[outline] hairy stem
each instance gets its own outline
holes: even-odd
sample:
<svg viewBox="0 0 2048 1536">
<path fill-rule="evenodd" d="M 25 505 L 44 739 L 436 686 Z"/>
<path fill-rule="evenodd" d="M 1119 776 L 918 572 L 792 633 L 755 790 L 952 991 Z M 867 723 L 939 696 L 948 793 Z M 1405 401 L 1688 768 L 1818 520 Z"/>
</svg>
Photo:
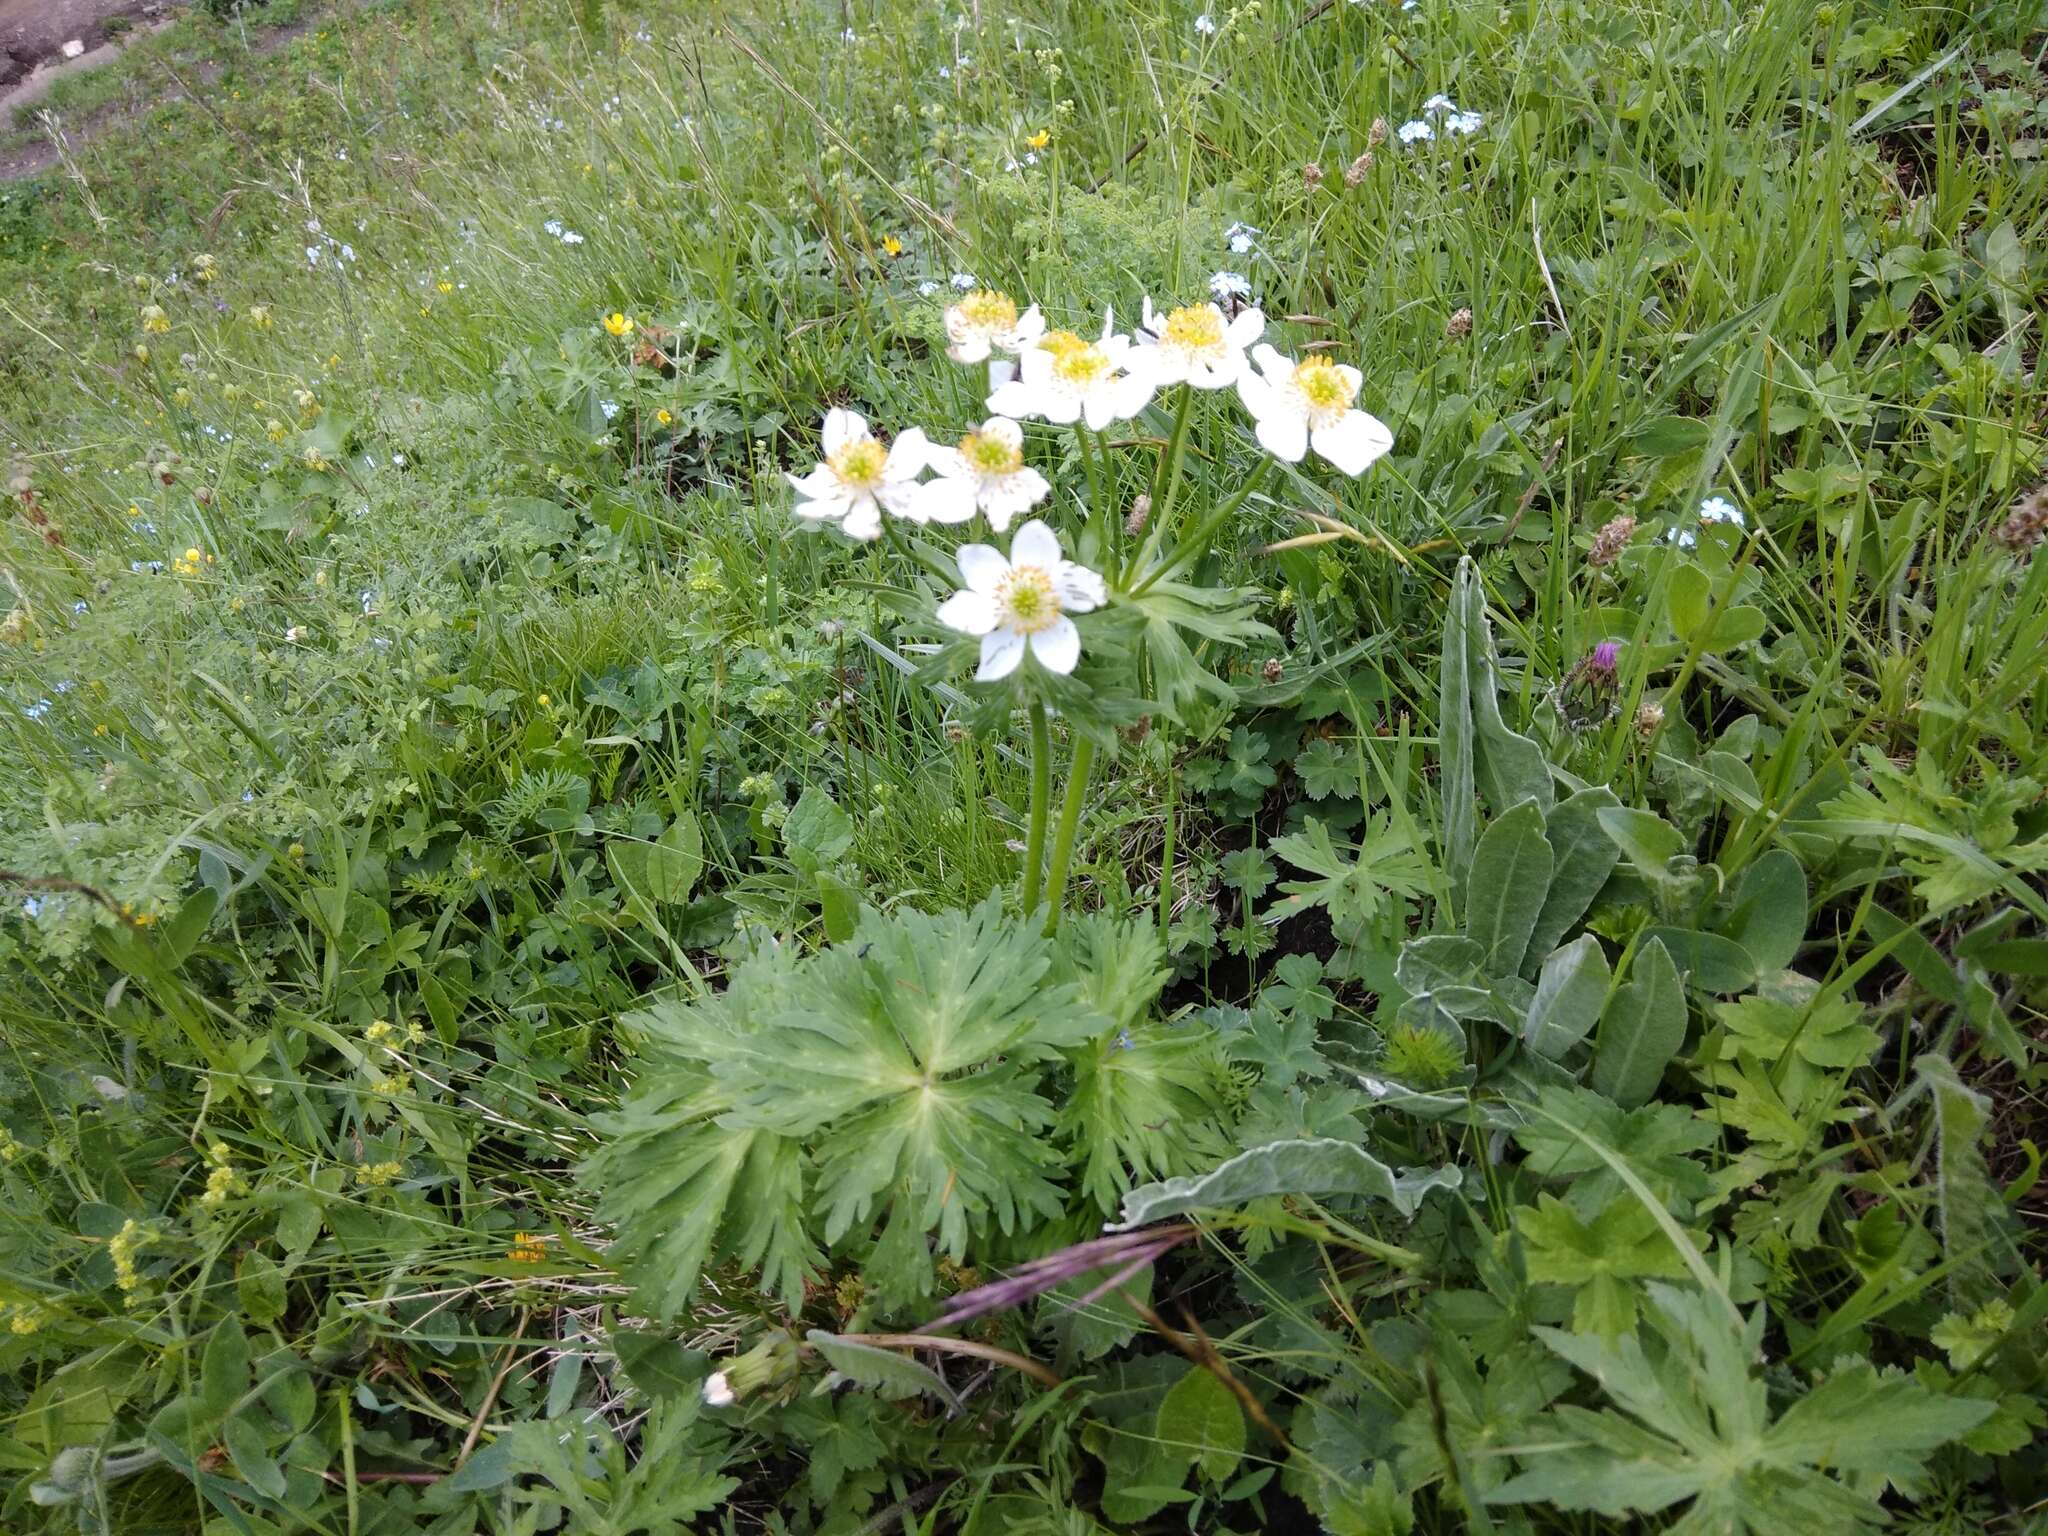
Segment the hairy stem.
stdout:
<svg viewBox="0 0 2048 1536">
<path fill-rule="evenodd" d="M 1054 841 L 1049 894 L 1049 910 L 1046 932 L 1050 934 L 1056 931 L 1083 802 L 1096 750 L 1094 741 L 1084 735 L 1076 739 L 1073 761 Z"/>
<path fill-rule="evenodd" d="M 1027 916 L 1036 909 L 1039 899 L 1050 792 L 1051 739 L 1046 710 L 1042 701 L 1034 701 L 1031 707 L 1031 730 L 1032 752 L 1030 799 L 1022 885 L 1022 909 Z"/>
</svg>

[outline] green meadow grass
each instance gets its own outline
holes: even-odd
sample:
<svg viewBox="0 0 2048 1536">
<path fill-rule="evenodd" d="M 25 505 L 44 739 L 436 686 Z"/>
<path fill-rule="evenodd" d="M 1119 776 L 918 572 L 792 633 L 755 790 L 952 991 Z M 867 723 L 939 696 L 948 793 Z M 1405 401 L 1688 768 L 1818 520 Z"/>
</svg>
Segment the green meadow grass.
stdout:
<svg viewBox="0 0 2048 1536">
<path fill-rule="evenodd" d="M 383 4 L 349 7 L 267 52 L 262 23 L 189 18 L 49 102 L 74 122 L 212 59 L 218 72 L 0 193 L 0 882 L 0 1455 L 10 1531 L 790 1530 L 1854 1531 L 1883 1503 L 1908 1529 L 2029 1531 L 2044 1504 L 2041 1209 L 2048 561 L 2038 557 L 2046 30 L 2037 8 L 1842 3 L 1279 4 L 1075 3 Z M 1202 294 L 1219 270 L 1246 278 L 1280 347 L 1353 362 L 1396 448 L 1355 481 L 1310 463 L 1262 482 L 1191 575 L 1253 592 L 1247 643 L 1201 647 L 1218 689 L 1124 725 L 1089 782 L 1066 907 L 1162 933 L 1160 1012 L 1189 1036 L 1199 1169 L 1276 1128 L 1365 1139 L 1391 1164 L 1463 1167 L 1464 1190 L 1406 1223 L 1365 1202 L 1258 1200 L 1158 1271 L 1152 1323 L 1108 1299 L 973 1337 L 1062 1365 L 1058 1393 L 1009 1372 L 950 1412 L 872 1360 L 830 1395 L 804 1330 L 905 1331 L 854 1235 L 790 1312 L 742 1263 L 719 1266 L 665 1317 L 607 1255 L 616 1225 L 584 1163 L 616 1140 L 667 1039 L 640 1010 L 717 993 L 749 952 L 851 949 L 852 912 L 947 912 L 1015 889 L 1032 785 L 1027 731 L 926 655 L 938 577 L 790 516 L 829 406 L 949 440 L 983 418 L 981 375 L 946 360 L 943 309 L 966 272 L 1084 334 Z M 1395 958 L 1406 937 L 1456 931 L 1466 899 L 1440 667 L 1463 555 L 1476 561 L 1505 717 L 1563 774 L 1676 825 L 1684 850 L 1593 910 L 1586 930 L 1628 959 L 1676 884 L 1721 895 L 1799 874 L 1753 1015 L 1694 988 L 1686 1044 L 1620 1148 L 1548 1183 L 1542 1148 L 1479 1119 L 1403 1120 L 1356 1085 L 1405 1075 Z M 1813 1402 L 1815 1398 L 1895 1460 L 1836 1446 L 1715 1506 L 1691 1484 L 1654 1499 L 1642 1425 L 1761 1464 L 1733 1401 Z M 1111 562 L 1174 434 L 1165 399 L 1085 452 L 1033 430 L 1054 523 Z M 1416 861 L 1366 921 L 1273 913 L 1310 820 Z M 1201 401 L 1184 437 L 1190 504 L 1222 503 L 1258 457 L 1242 411 Z M 946 1291 L 1097 1232 L 1104 1212 L 1074 1196 L 1063 1213 L 939 1270 Z M 1555 1270 L 1562 1190 L 1583 1266 L 1628 1325 L 1541 1347 L 1596 1291 Z M 1603 1336 L 1635 1383 L 1662 1382 L 1679 1430 L 1561 1351 Z M 702 1409 L 701 1380 L 737 1358 L 766 1382 L 750 1414 Z M 1600 641 L 1621 642 L 1614 680 L 1575 729 L 1560 706 Z M 1735 1077 L 1750 1021 L 1780 1004 L 1800 1021 L 1771 1062 Z M 1439 92 L 1483 121 L 1462 136 L 1424 107 Z M 1619 560 L 1588 559 L 1620 517 L 1637 524 Z M 1743 529 L 1698 524 L 1707 497 L 1739 505 Z"/>
</svg>

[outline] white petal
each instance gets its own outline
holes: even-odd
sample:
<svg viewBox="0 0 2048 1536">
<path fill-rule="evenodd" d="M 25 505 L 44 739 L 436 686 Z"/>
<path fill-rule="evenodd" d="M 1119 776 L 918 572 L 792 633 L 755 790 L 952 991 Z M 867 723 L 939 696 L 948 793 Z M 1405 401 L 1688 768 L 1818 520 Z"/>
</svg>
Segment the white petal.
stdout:
<svg viewBox="0 0 2048 1536">
<path fill-rule="evenodd" d="M 1357 476 L 1390 450 L 1393 444 L 1392 432 L 1377 418 L 1366 412 L 1352 410 L 1334 424 L 1317 429 L 1312 435 L 1313 444 L 1319 454 L 1347 475 Z"/>
<path fill-rule="evenodd" d="M 1259 418 L 1255 430 L 1259 442 L 1277 458 L 1289 463 L 1299 463 L 1307 449 L 1309 436 L 1305 420 L 1300 416 L 1285 412 L 1275 412 Z"/>
<path fill-rule="evenodd" d="M 980 663 L 976 673 L 977 681 L 994 681 L 1009 676 L 1021 664 L 1026 648 L 1025 636 L 1010 630 L 995 630 L 982 637 Z"/>
<path fill-rule="evenodd" d="M 1021 447 L 1023 439 L 1022 427 L 1013 419 L 998 416 L 985 421 L 980 429 L 983 436 L 999 442 L 1013 450 Z"/>
<path fill-rule="evenodd" d="M 948 347 L 947 354 L 955 363 L 970 365 L 980 362 L 988 357 L 991 349 L 989 341 L 983 333 L 975 332 L 961 338 Z"/>
<path fill-rule="evenodd" d="M 1039 411 L 1047 421 L 1059 425 L 1069 425 L 1080 419 L 1083 409 L 1081 399 L 1069 391 L 1045 391 L 1040 396 Z"/>
<path fill-rule="evenodd" d="M 972 476 L 964 458 L 957 448 L 933 444 L 930 448 L 926 464 L 938 475 L 949 478 L 962 478 Z"/>
<path fill-rule="evenodd" d="M 987 397 L 986 406 L 991 412 L 1016 418 L 1038 414 L 1038 391 L 1024 380 L 1009 380 L 998 387 Z"/>
<path fill-rule="evenodd" d="M 1294 364 L 1279 353 L 1271 344 L 1262 342 L 1250 349 L 1253 359 L 1269 380 L 1279 380 L 1291 375 Z"/>
<path fill-rule="evenodd" d="M 1062 561 L 1054 574 L 1055 590 L 1064 608 L 1076 612 L 1089 612 L 1101 606 L 1106 600 L 1106 585 L 1101 574 L 1077 563 Z"/>
<path fill-rule="evenodd" d="M 820 464 L 802 478 L 791 475 L 785 476 L 789 483 L 806 497 L 817 498 L 836 494 L 839 484 L 838 478 L 827 465 Z"/>
<path fill-rule="evenodd" d="M 965 478 L 940 478 L 928 482 L 917 488 L 915 501 L 911 515 L 919 520 L 947 524 L 963 523 L 972 518 L 977 507 L 973 482 Z"/>
<path fill-rule="evenodd" d="M 892 515 L 916 517 L 914 508 L 920 488 L 915 482 L 904 480 L 884 483 L 873 496 Z"/>
<path fill-rule="evenodd" d="M 1063 616 L 1044 629 L 1033 634 L 1030 639 L 1030 646 L 1039 663 L 1051 671 L 1064 675 L 1072 672 L 1080 656 L 1081 644 L 1079 631 L 1071 620 Z"/>
<path fill-rule="evenodd" d="M 892 442 L 885 462 L 884 475 L 887 480 L 913 479 L 928 465 L 934 446 L 921 428 L 913 427 L 900 433 Z"/>
<path fill-rule="evenodd" d="M 845 516 L 850 506 L 850 499 L 842 494 L 830 494 L 812 499 L 798 501 L 793 509 L 796 516 L 813 520 L 837 520 Z"/>
<path fill-rule="evenodd" d="M 964 591 L 955 594 L 940 605 L 937 614 L 939 622 L 952 630 L 974 636 L 985 636 L 995 627 L 997 616 L 994 601 L 984 592 Z"/>
<path fill-rule="evenodd" d="M 840 526 L 849 537 L 864 541 L 873 541 L 881 535 L 881 506 L 872 496 L 859 498 L 850 508 Z"/>
<path fill-rule="evenodd" d="M 1353 392 L 1355 397 L 1357 391 L 1362 388 L 1363 376 L 1359 370 L 1347 364 L 1335 364 L 1336 370 Z"/>
<path fill-rule="evenodd" d="M 1037 565 L 1050 571 L 1057 569 L 1062 562 L 1062 553 L 1058 537 L 1043 520 L 1033 518 L 1021 526 L 1011 544 L 1011 564 L 1016 565 Z"/>
<path fill-rule="evenodd" d="M 1217 363 L 1196 362 L 1190 370 L 1187 382 L 1196 388 L 1211 390 L 1226 388 L 1237 381 L 1244 367 L 1244 358 L 1242 352 L 1229 352 Z"/>
<path fill-rule="evenodd" d="M 1081 414 L 1086 424 L 1091 430 L 1099 432 L 1121 417 L 1117 409 L 1117 397 L 1120 391 L 1114 385 L 1092 391 L 1081 400 Z"/>
<path fill-rule="evenodd" d="M 1265 318 L 1261 310 L 1253 307 L 1242 312 L 1230 321 L 1226 329 L 1226 340 L 1233 349 L 1241 350 L 1255 344 L 1263 333 L 1265 325 Z"/>
<path fill-rule="evenodd" d="M 969 589 L 991 595 L 1000 582 L 1009 572 L 1010 562 L 991 546 L 978 543 L 962 545 L 955 556 L 962 579 Z"/>
<path fill-rule="evenodd" d="M 1015 516 L 1035 505 L 1050 493 L 1050 483 L 1037 471 L 1027 466 L 1016 471 L 999 481 L 984 487 L 980 495 L 980 505 L 987 514 L 991 525 L 999 531 L 1006 529 Z"/>
<path fill-rule="evenodd" d="M 1020 350 L 1035 343 L 1045 332 L 1046 326 L 1041 310 L 1037 304 L 1033 302 L 1019 318 L 1018 324 L 1012 333 L 1010 350 Z"/>
<path fill-rule="evenodd" d="M 822 436 L 824 452 L 828 459 L 849 442 L 868 437 L 870 433 L 866 420 L 858 412 L 836 407 L 827 411 L 824 418 Z"/>
<path fill-rule="evenodd" d="M 1148 293 L 1147 294 L 1142 297 L 1141 312 L 1141 333 L 1138 339 L 1142 342 L 1145 338 L 1145 333 L 1151 333 L 1155 338 L 1160 326 L 1160 318 L 1155 310 Z"/>
<path fill-rule="evenodd" d="M 1239 398 L 1245 409 L 1257 421 L 1282 412 L 1274 387 L 1257 373 L 1247 370 L 1236 381 Z"/>
<path fill-rule="evenodd" d="M 1009 359 L 991 359 L 988 364 L 989 389 L 992 391 L 1016 378 L 1018 371 L 1017 363 Z"/>
</svg>

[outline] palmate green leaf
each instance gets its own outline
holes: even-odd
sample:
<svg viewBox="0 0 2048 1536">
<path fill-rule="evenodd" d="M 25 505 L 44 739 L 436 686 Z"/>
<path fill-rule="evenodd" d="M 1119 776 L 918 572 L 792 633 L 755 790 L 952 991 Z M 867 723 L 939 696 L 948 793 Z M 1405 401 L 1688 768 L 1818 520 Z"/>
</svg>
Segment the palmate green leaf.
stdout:
<svg viewBox="0 0 2048 1536">
<path fill-rule="evenodd" d="M 1255 618 L 1257 595 L 1253 589 L 1199 587 L 1167 579 L 1138 596 L 1118 595 L 1115 607 L 1138 615 L 1155 697 L 1163 712 L 1178 721 L 1205 695 L 1228 707 L 1237 701 L 1234 689 L 1202 664 L 1189 640 L 1235 646 L 1277 637 L 1272 629 Z"/>
<path fill-rule="evenodd" d="M 1517 1208 L 1516 1220 L 1525 1242 L 1526 1273 L 1530 1282 L 1575 1286 L 1574 1329 L 1613 1337 L 1634 1330 L 1637 1314 L 1634 1281 L 1645 1278 L 1679 1278 L 1685 1273 L 1685 1263 L 1652 1213 L 1628 1192 L 1617 1192 L 1589 1222 L 1569 1205 L 1548 1194 L 1540 1195 L 1537 1206 Z"/>
<path fill-rule="evenodd" d="M 1080 1152 L 1083 1192 L 1104 1212 L 1113 1211 L 1118 1197 L 1136 1181 L 1166 1178 L 1225 1157 L 1230 1149 L 1223 1133 L 1228 1073 L 1208 1036 L 1156 1026 L 1131 1027 L 1082 1047 L 1073 1054 L 1074 1085 L 1059 1114 L 1058 1139 Z"/>
<path fill-rule="evenodd" d="M 1279 888 L 1284 897 L 1263 914 L 1263 922 L 1277 923 L 1316 906 L 1324 907 L 1339 926 L 1372 921 L 1385 910 L 1388 899 L 1417 896 L 1428 888 L 1429 863 L 1385 811 L 1370 817 L 1360 844 L 1337 844 L 1324 824 L 1313 816 L 1306 818 L 1303 831 L 1274 838 L 1269 846 L 1277 858 L 1315 878 L 1281 881 Z"/>
<path fill-rule="evenodd" d="M 1614 1406 L 1608 1409 L 1557 1408 L 1529 1427 L 1520 1473 L 1488 1494 L 1490 1504 L 1541 1503 L 1618 1518 L 1659 1513 L 1693 1501 L 1670 1530 L 1738 1536 L 1779 1536 L 1792 1531 L 1859 1531 L 1887 1523 L 1875 1495 L 1886 1481 L 1915 1478 L 1933 1450 L 1970 1430 L 1996 1409 L 1993 1402 L 1942 1396 L 1905 1375 L 1883 1375 L 1861 1360 L 1843 1365 L 1773 1422 L 1765 1383 L 1754 1372 L 1764 1326 L 1760 1307 L 1735 1328 L 1718 1300 L 1689 1289 L 1651 1282 L 1646 1290 L 1655 1337 L 1648 1347 L 1636 1333 L 1612 1339 L 1542 1327 L 1533 1331 L 1548 1348 L 1597 1382 Z"/>
</svg>

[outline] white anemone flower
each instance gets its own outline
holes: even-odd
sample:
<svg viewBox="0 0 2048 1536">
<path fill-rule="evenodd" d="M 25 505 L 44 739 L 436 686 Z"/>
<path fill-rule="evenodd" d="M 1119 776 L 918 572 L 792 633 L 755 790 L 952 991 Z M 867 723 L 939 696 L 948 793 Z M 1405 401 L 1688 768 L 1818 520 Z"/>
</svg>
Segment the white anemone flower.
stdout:
<svg viewBox="0 0 2048 1536">
<path fill-rule="evenodd" d="M 847 536 L 868 541 L 880 536 L 882 511 L 906 516 L 917 491 L 916 479 L 925 467 L 931 446 L 920 428 L 905 430 L 887 447 L 873 437 L 865 419 L 856 412 L 836 407 L 825 413 L 822 436 L 825 460 L 804 477 L 786 476 L 802 497 L 794 510 L 800 518 L 838 523 Z"/>
<path fill-rule="evenodd" d="M 1081 421 L 1097 432 L 1114 422 L 1134 417 L 1148 405 L 1156 388 L 1146 357 L 1134 351 L 1129 337 L 1113 333 L 1113 317 L 1107 314 L 1101 339 L 1091 343 L 1070 331 L 1050 331 L 1019 354 L 1017 376 L 998 385 L 987 399 L 991 413 L 1018 419 L 1038 417 L 1062 426 Z"/>
<path fill-rule="evenodd" d="M 957 553 L 958 564 L 966 589 L 945 600 L 937 616 L 947 628 L 982 639 L 977 681 L 995 681 L 1011 675 L 1021 665 L 1027 649 L 1049 672 L 1071 674 L 1080 657 L 1080 633 L 1068 614 L 1089 612 L 1106 602 L 1106 585 L 1099 574 L 1064 558 L 1057 535 L 1042 520 L 1032 519 L 1019 528 L 1007 559 L 990 545 L 966 544 Z"/>
<path fill-rule="evenodd" d="M 1183 382 L 1200 389 L 1220 389 L 1235 383 L 1246 369 L 1246 350 L 1263 335 L 1264 317 L 1260 310 L 1248 307 L 1228 321 L 1216 302 L 1183 307 L 1161 315 L 1155 312 L 1148 295 L 1144 300 L 1142 325 L 1134 340 L 1146 353 L 1153 380 L 1159 386 Z"/>
<path fill-rule="evenodd" d="M 1015 353 L 1032 344 L 1045 332 L 1044 320 L 1035 304 L 1020 315 L 1012 298 L 997 290 L 973 288 L 944 312 L 949 357 L 958 363 L 971 365 L 986 360 L 995 349 Z"/>
<path fill-rule="evenodd" d="M 1309 447 L 1348 476 L 1356 477 L 1391 450 L 1393 439 L 1390 429 L 1378 418 L 1354 407 L 1363 381 L 1359 370 L 1315 354 L 1294 363 L 1266 343 L 1251 352 L 1259 372 L 1247 371 L 1237 383 L 1241 399 L 1256 422 L 1257 439 L 1269 452 L 1288 463 L 1300 462 Z"/>
<path fill-rule="evenodd" d="M 993 530 L 1006 531 L 1015 517 L 1045 499 L 1052 488 L 1043 475 L 1023 462 L 1023 431 L 1015 420 L 995 416 L 963 437 L 957 447 L 933 446 L 928 462 L 938 477 L 921 485 L 909 513 L 915 520 L 951 524 L 967 522 L 977 510 L 984 511 Z"/>
</svg>

